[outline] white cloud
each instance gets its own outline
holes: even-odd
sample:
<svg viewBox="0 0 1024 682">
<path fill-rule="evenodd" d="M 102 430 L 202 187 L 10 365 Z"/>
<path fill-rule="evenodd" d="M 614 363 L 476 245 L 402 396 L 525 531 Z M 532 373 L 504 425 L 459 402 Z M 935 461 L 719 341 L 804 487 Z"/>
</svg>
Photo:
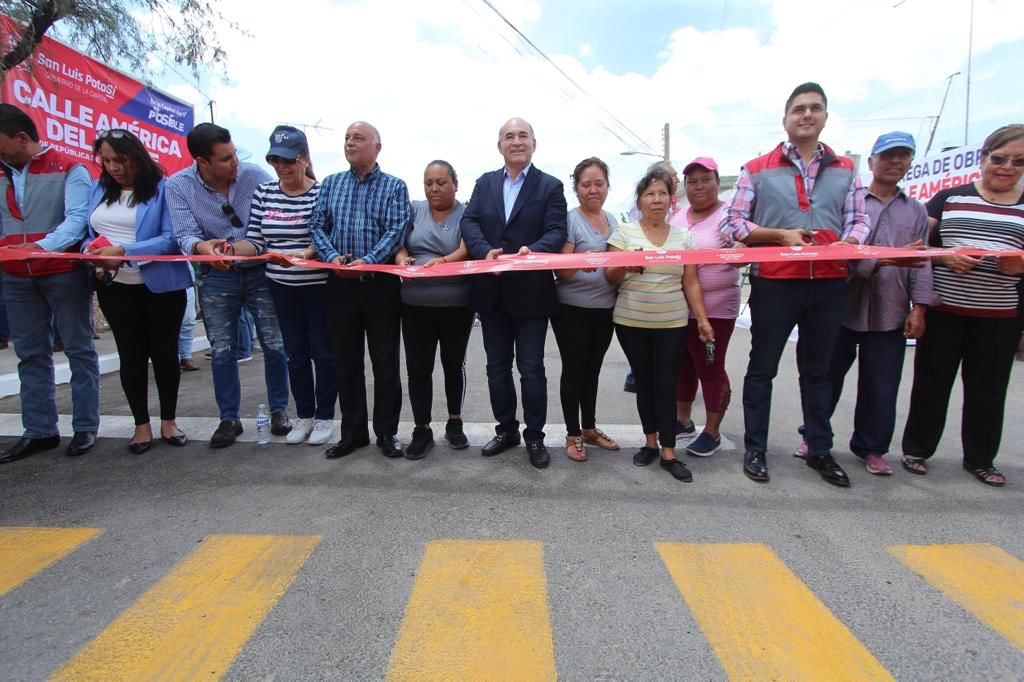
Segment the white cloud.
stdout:
<svg viewBox="0 0 1024 682">
<path fill-rule="evenodd" d="M 326 129 L 309 133 L 316 168 L 321 175 L 346 168 L 341 145 L 346 124 L 361 118 L 376 124 L 383 136 L 382 169 L 405 178 L 415 199 L 422 197 L 418 178 L 429 159 L 447 158 L 463 177 L 459 197 L 467 198 L 478 173 L 501 166 L 495 145 L 499 125 L 510 116 L 522 116 L 533 124 L 538 134 L 537 166 L 565 180 L 579 158 L 601 155 L 613 166 L 610 209 L 628 202 L 629 186 L 652 159 L 620 156 L 620 152 L 641 145 L 612 122 L 606 108 L 660 152 L 662 123 L 672 124 L 672 157 L 681 163 L 699 154 L 715 155 L 727 175 L 754 154 L 768 150 L 781 139 L 781 119 L 785 96 L 799 81 L 819 80 L 829 93 L 831 116 L 823 138 L 840 150 L 866 150 L 879 132 L 899 127 L 918 131 L 922 120 L 863 122 L 850 120 L 874 110 L 873 117 L 923 116 L 937 111 L 946 76 L 966 65 L 967 5 L 959 0 L 909 0 L 899 7 L 832 1 L 778 0 L 772 5 L 773 26 L 743 28 L 743 7 L 731 7 L 728 29 L 705 31 L 680 25 L 661 49 L 664 55 L 654 74 L 616 73 L 594 63 L 592 46 L 582 42 L 578 55 L 547 53 L 595 98 L 590 100 L 518 40 L 507 26 L 483 3 L 455 0 L 336 3 L 323 0 L 302 0 L 281 11 L 254 12 L 246 0 L 225 0 L 220 7 L 226 16 L 238 17 L 252 37 L 227 32 L 220 36 L 230 55 L 231 84 L 214 84 L 207 89 L 216 102 L 219 123 L 232 127 L 240 144 L 262 156 L 270 130 L 278 123 L 320 123 Z M 999 97 L 992 108 L 979 106 L 978 117 L 1001 106 L 1007 118 L 1024 119 L 1010 83 L 998 84 L 1015 72 L 997 59 L 999 45 L 1022 42 L 1024 3 L 1014 0 L 977 0 L 974 43 L 977 53 L 992 50 L 976 63 L 979 93 L 986 87 Z M 544 18 L 540 2 L 504 0 L 494 4 L 526 33 Z M 206 120 L 205 103 L 197 102 L 197 120 Z M 953 120 L 963 112 L 960 105 L 946 112 Z M 169 85 L 171 92 L 182 93 L 188 89 Z M 981 74 L 993 71 L 987 87 Z"/>
</svg>

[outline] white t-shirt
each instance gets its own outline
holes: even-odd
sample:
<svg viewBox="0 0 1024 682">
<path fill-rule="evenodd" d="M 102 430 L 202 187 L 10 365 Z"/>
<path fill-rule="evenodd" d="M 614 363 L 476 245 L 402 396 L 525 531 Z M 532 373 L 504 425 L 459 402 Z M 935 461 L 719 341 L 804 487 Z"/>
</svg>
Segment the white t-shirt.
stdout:
<svg viewBox="0 0 1024 682">
<path fill-rule="evenodd" d="M 134 193 L 123 191 L 117 201 L 111 204 L 101 202 L 95 209 L 90 218 L 90 223 L 94 231 L 99 235 L 105 236 L 114 246 L 127 246 L 136 242 L 136 218 L 137 206 L 129 206 L 128 203 Z M 116 275 L 115 282 L 123 284 L 140 284 L 144 283 L 139 267 L 132 265 L 133 261 L 124 261 Z"/>
</svg>

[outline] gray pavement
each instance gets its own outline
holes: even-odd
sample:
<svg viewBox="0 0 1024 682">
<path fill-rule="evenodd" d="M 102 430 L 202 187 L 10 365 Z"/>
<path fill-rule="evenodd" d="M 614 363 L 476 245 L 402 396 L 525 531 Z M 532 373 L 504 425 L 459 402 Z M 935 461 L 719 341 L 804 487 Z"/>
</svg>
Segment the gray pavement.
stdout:
<svg viewBox="0 0 1024 682">
<path fill-rule="evenodd" d="M 1024 380 L 1018 363 L 1012 380 L 999 465 L 1011 482 L 1005 489 L 986 488 L 959 469 L 958 389 L 944 440 L 928 477 L 871 477 L 848 452 L 855 381 L 849 383 L 835 420 L 837 457 L 851 474 L 852 489 L 834 489 L 790 454 L 798 442 L 799 404 L 791 346 L 776 381 L 770 451 L 771 483 L 759 486 L 741 476 L 739 449 L 688 462 L 696 478 L 692 484 L 679 484 L 658 468 L 634 468 L 629 459 L 639 440 L 633 397 L 620 390 L 627 363 L 614 341 L 602 373 L 598 422 L 624 445 L 620 453 L 595 452 L 587 464 L 573 464 L 560 453 L 557 346 L 548 338 L 550 470 L 530 468 L 522 448 L 485 460 L 475 448 L 457 453 L 439 444 L 424 461 L 388 460 L 371 446 L 339 461 L 324 460 L 321 447 L 239 444 L 222 451 L 207 448 L 208 431 L 190 430 L 191 445 L 177 450 L 159 443 L 142 458 L 127 454 L 124 436 L 106 437 L 85 457 L 71 460 L 55 450 L 0 469 L 0 526 L 98 527 L 106 532 L 0 598 L 0 680 L 39 680 L 51 675 L 210 534 L 320 534 L 323 540 L 234 662 L 228 679 L 382 679 L 427 542 L 444 538 L 542 541 L 557 672 L 564 679 L 723 679 L 726 673 L 655 551 L 655 542 L 766 543 L 897 679 L 1024 679 L 1024 653 L 934 589 L 884 551 L 891 544 L 993 543 L 1017 558 L 1024 558 L 1024 423 Z M 471 338 L 465 420 L 476 425 L 473 438 L 480 445 L 491 422 L 479 328 Z M 202 370 L 183 375 L 179 416 L 197 429 L 215 415 L 208 361 L 196 353 Z M 727 362 L 737 396 L 722 429 L 733 442 L 743 443 L 739 398 L 750 335 L 737 329 Z M 242 366 L 245 427 L 250 434 L 263 385 L 259 353 L 254 362 Z M 102 379 L 102 414 L 129 415 L 114 373 Z M 906 415 L 913 350 L 908 348 L 895 443 Z M 16 431 L 17 397 L 0 399 L 5 434 Z M 57 389 L 61 415 L 71 412 L 67 387 Z M 435 381 L 435 415 L 444 416 L 439 377 Z M 401 438 L 408 442 L 411 415 L 406 404 Z"/>
</svg>

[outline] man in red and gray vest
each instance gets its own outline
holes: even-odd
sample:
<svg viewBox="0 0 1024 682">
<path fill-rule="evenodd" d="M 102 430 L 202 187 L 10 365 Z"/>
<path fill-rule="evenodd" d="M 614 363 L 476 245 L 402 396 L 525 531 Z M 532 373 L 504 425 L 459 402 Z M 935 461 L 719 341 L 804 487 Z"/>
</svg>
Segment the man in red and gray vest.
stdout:
<svg viewBox="0 0 1024 682">
<path fill-rule="evenodd" d="M 54 380 L 53 329 L 59 331 L 70 366 L 74 435 L 66 451 L 71 456 L 82 455 L 95 445 L 99 421 L 99 368 L 93 338 L 90 269 L 78 261 L 51 259 L 3 261 L 3 290 L 10 321 L 11 337 L 17 356 L 24 435 L 16 443 L 0 452 L 0 463 L 12 462 L 60 445 Z M 57 252 L 76 250 L 85 235 L 91 177 L 83 164 L 50 148 L 42 148 L 35 123 L 23 111 L 9 104 L 0 104 L 0 247 Z"/>
<path fill-rule="evenodd" d="M 790 333 L 796 325 L 801 339 L 796 359 L 803 393 L 802 407 L 809 452 L 805 462 L 833 485 L 849 486 L 849 478 L 831 455 L 833 436 L 830 421 L 832 395 L 830 361 L 844 315 L 847 269 L 845 260 L 829 261 L 762 263 L 751 270 L 751 348 L 743 392 L 745 431 L 744 475 L 756 481 L 768 482 L 767 449 L 773 382 Z M 722 232 L 748 245 L 802 246 L 815 243 L 839 250 L 843 245 L 864 243 L 871 230 L 865 210 L 865 194 L 851 160 L 837 155 L 818 139 L 828 117 L 826 94 L 816 82 L 799 85 L 787 100 L 783 122 L 788 138 L 771 152 L 744 165 L 722 222 Z"/>
</svg>

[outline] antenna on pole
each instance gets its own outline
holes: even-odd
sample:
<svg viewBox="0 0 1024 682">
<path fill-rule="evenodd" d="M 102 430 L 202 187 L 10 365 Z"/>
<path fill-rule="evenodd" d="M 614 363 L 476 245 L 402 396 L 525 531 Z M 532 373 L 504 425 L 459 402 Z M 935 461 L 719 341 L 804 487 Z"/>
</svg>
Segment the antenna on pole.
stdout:
<svg viewBox="0 0 1024 682">
<path fill-rule="evenodd" d="M 959 71 L 950 75 L 947 79 L 947 85 L 938 114 L 935 118 L 930 134 L 924 155 L 926 156 L 932 145 L 933 140 L 950 90 L 952 79 L 961 73 Z"/>
</svg>

